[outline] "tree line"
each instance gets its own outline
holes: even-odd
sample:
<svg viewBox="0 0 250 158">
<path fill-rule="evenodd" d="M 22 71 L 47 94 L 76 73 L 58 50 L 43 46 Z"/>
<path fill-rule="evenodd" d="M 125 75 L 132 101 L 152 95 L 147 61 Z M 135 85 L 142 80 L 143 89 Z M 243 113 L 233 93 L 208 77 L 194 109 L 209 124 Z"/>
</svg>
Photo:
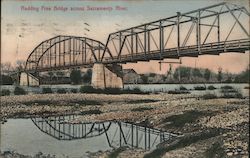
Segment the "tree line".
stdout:
<svg viewBox="0 0 250 158">
<path fill-rule="evenodd" d="M 249 83 L 250 78 L 249 77 L 249 67 L 243 71 L 237 74 L 233 74 L 223 70 L 222 68 L 218 68 L 217 72 L 214 72 L 209 69 L 195 68 L 183 66 L 178 67 L 173 71 L 171 64 L 169 70 L 164 74 L 148 73 L 150 74 L 141 74 L 135 79 L 134 79 L 132 83 L 145 83 L 143 84 L 154 83 Z M 53 81 L 56 83 L 84 84 L 91 84 L 92 71 L 93 70 L 89 69 L 85 72 L 83 72 L 79 69 L 73 69 L 69 71 L 69 76 L 66 75 L 65 71 L 53 71 L 47 72 L 47 77 L 45 76 L 42 81 Z M 24 62 L 17 62 L 17 67 L 12 67 L 10 63 L 1 64 L 1 68 L 0 85 L 11 85 L 17 82 L 17 79 L 13 78 L 10 74 L 10 72 L 20 72 L 24 66 Z M 131 83 L 128 79 L 124 79 L 124 83 Z M 128 73 L 129 79 L 133 78 Z"/>
<path fill-rule="evenodd" d="M 141 74 L 139 80 L 137 80 L 137 83 L 142 83 L 146 84 L 151 83 L 249 83 L 250 78 L 249 77 L 249 68 L 247 68 L 243 71 L 237 74 L 233 74 L 223 70 L 220 66 L 217 72 L 214 72 L 209 69 L 195 68 L 183 66 L 178 67 L 174 70 L 173 70 L 170 65 L 170 69 L 165 73 L 167 74 L 162 74 L 162 75 L 154 73 L 145 74 Z"/>
</svg>

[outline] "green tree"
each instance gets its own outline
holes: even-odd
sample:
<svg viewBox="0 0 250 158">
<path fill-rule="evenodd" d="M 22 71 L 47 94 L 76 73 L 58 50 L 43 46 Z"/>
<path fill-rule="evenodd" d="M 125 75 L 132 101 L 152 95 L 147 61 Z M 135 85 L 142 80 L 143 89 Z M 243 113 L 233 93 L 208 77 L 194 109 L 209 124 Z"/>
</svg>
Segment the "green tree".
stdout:
<svg viewBox="0 0 250 158">
<path fill-rule="evenodd" d="M 196 77 L 202 77 L 202 75 L 200 71 L 200 69 L 196 68 L 194 68 L 193 71 L 193 76 Z"/>
<path fill-rule="evenodd" d="M 205 69 L 204 76 L 204 78 L 207 80 L 205 81 L 209 81 L 211 76 L 211 71 L 209 69 Z"/>
<path fill-rule="evenodd" d="M 241 83 L 249 83 L 250 81 L 250 70 L 248 67 L 246 70 L 241 72 L 242 73 L 237 74 L 234 80 L 234 82 Z"/>
<path fill-rule="evenodd" d="M 179 67 L 175 69 L 174 76 L 175 79 L 178 79 L 179 76 L 181 80 L 185 78 L 189 80 L 191 75 L 191 68 L 189 67 Z"/>
<path fill-rule="evenodd" d="M 172 77 L 172 64 L 169 64 L 169 70 L 167 72 L 166 78 Z"/>
<path fill-rule="evenodd" d="M 148 77 L 146 75 L 142 74 L 141 77 L 143 83 L 148 83 Z"/>
<path fill-rule="evenodd" d="M 65 75 L 63 71 L 56 71 L 56 76 L 61 78 L 62 77 Z"/>
<path fill-rule="evenodd" d="M 17 95 L 23 95 L 28 93 L 22 88 L 17 86 L 16 86 L 14 90 L 14 94 Z"/>
<path fill-rule="evenodd" d="M 12 85 L 14 83 L 12 78 L 9 76 L 5 75 L 1 75 L 0 78 L 0 85 Z"/>
<path fill-rule="evenodd" d="M 240 77 L 242 81 L 242 82 L 247 83 L 249 83 L 250 81 L 250 72 L 249 68 L 247 69 L 241 73 Z"/>
<path fill-rule="evenodd" d="M 90 83 L 92 78 L 92 70 L 90 69 L 89 68 L 85 74 L 84 72 L 83 78 L 83 82 L 86 83 Z"/>
<path fill-rule="evenodd" d="M 149 73 L 149 77 L 155 77 L 157 75 L 154 73 Z"/>
<path fill-rule="evenodd" d="M 72 83 L 75 84 L 79 84 L 81 81 L 81 71 L 79 70 L 73 69 L 70 74 L 70 78 Z"/>
<path fill-rule="evenodd" d="M 232 73 L 231 75 L 228 71 L 226 74 L 227 78 L 225 82 L 230 83 L 232 82 Z"/>
<path fill-rule="evenodd" d="M 219 66 L 218 71 L 217 79 L 220 83 L 222 80 L 222 68 L 220 67 Z"/>
<path fill-rule="evenodd" d="M 48 74 L 50 78 L 51 81 L 54 74 L 52 71 L 49 71 Z"/>
</svg>

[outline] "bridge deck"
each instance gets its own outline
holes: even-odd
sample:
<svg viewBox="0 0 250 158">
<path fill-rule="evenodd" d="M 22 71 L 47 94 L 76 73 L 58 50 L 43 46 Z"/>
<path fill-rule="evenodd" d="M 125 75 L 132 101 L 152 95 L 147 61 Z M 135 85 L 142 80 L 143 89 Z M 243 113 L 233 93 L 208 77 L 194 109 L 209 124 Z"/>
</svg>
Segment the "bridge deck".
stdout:
<svg viewBox="0 0 250 158">
<path fill-rule="evenodd" d="M 180 47 L 180 49 L 175 48 L 165 49 L 164 52 L 157 51 L 143 52 L 131 55 L 123 55 L 119 57 L 121 58 L 114 57 L 104 58 L 103 63 L 106 64 L 113 64 L 118 63 L 123 64 L 128 63 L 148 61 L 152 60 L 173 59 L 178 59 L 181 57 L 197 57 L 201 55 L 218 55 L 221 53 L 231 52 L 244 53 L 250 50 L 250 39 L 243 39 L 239 40 L 235 40 L 224 42 L 219 42 L 206 44 L 199 48 L 195 45 L 183 47 Z M 92 67 L 95 62 L 94 60 L 88 62 L 83 64 L 81 63 L 77 64 L 77 63 L 72 64 L 60 65 L 53 67 L 53 70 L 59 70 L 72 68 L 77 67 Z M 44 65 L 44 67 L 40 67 L 35 71 L 47 71 L 51 69 L 51 67 Z M 27 71 L 34 71 L 31 69 Z"/>
</svg>

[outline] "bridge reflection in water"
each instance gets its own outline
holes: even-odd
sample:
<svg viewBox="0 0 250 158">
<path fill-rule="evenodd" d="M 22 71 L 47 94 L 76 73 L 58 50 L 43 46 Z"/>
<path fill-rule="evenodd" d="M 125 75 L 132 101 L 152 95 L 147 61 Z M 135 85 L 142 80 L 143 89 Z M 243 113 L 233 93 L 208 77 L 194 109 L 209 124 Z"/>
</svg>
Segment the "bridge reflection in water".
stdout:
<svg viewBox="0 0 250 158">
<path fill-rule="evenodd" d="M 74 119 L 79 116 L 73 115 L 67 116 L 60 116 L 54 117 L 54 116 L 43 118 L 32 118 L 33 123 L 43 132 L 59 140 L 66 140 L 71 141 L 69 140 L 84 139 L 89 139 L 103 135 L 105 135 L 108 145 L 112 148 L 116 148 L 124 146 L 127 146 L 131 148 L 139 148 L 147 150 L 154 149 L 160 143 L 174 139 L 177 135 L 173 134 L 157 129 L 146 127 L 141 126 L 134 124 L 122 122 L 114 121 L 101 122 L 91 123 L 73 123 L 70 121 Z"/>
</svg>

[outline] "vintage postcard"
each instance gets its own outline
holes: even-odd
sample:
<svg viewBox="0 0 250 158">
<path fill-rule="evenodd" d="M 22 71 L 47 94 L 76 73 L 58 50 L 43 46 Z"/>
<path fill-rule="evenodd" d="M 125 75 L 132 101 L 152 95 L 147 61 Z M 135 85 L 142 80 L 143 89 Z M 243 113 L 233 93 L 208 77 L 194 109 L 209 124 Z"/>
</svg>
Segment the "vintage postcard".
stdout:
<svg viewBox="0 0 250 158">
<path fill-rule="evenodd" d="M 184 158 L 188 157 L 195 158 L 249 157 L 249 85 L 250 17 L 249 0 L 64 0 L 1 0 L 1 48 L 0 99 L 1 110 L 0 125 L 0 157 L 7 158 L 130 158 Z"/>
</svg>

